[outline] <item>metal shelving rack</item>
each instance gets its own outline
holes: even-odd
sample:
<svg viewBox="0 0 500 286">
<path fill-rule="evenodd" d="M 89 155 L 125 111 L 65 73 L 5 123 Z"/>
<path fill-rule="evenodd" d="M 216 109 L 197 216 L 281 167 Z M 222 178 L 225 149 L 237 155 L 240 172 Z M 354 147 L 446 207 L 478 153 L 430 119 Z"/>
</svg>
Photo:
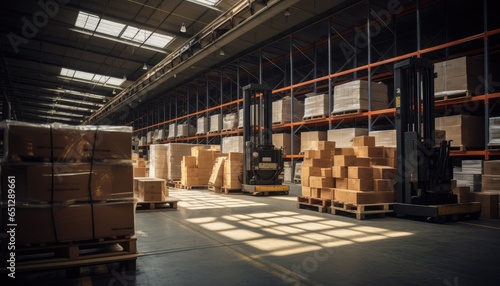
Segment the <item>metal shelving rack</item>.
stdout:
<svg viewBox="0 0 500 286">
<path fill-rule="evenodd" d="M 430 57 L 437 61 L 450 58 L 450 50 L 455 57 L 466 55 L 481 55 L 484 59 L 484 93 L 467 98 L 460 98 L 436 102 L 436 109 L 445 110 L 455 106 L 476 103 L 483 106 L 482 114 L 485 119 L 485 150 L 452 151 L 452 156 L 478 156 L 487 160 L 495 156 L 500 156 L 500 151 L 487 149 L 489 121 L 490 115 L 499 103 L 500 93 L 491 90 L 490 73 L 490 59 L 491 49 L 499 50 L 500 42 L 500 28 L 496 27 L 489 28 L 488 13 L 488 5 L 493 5 L 493 1 L 483 0 L 483 31 L 452 40 L 444 32 L 445 42 L 436 44 L 432 41 L 423 44 L 421 17 L 424 9 L 435 9 L 435 2 L 446 5 L 446 1 L 416 1 L 401 9 L 397 15 L 393 15 L 390 23 L 378 28 L 388 35 L 390 42 L 372 42 L 371 25 L 381 17 L 374 11 L 380 8 L 380 4 L 370 0 L 359 4 L 367 7 L 354 7 L 365 15 L 365 23 L 351 27 L 340 32 L 334 27 L 333 16 L 316 25 L 325 25 L 327 38 L 312 42 L 297 35 L 292 34 L 222 66 L 192 79 L 178 89 L 170 92 L 161 98 L 162 105 L 156 103 L 156 118 L 154 111 L 144 104 L 125 120 L 133 126 L 135 134 L 144 135 L 149 131 L 167 126 L 172 123 L 210 115 L 216 112 L 225 113 L 238 111 L 241 104 L 240 87 L 252 82 L 264 83 L 272 87 L 275 101 L 287 95 L 293 98 L 302 98 L 307 92 L 328 93 L 331 115 L 333 103 L 333 86 L 350 80 L 362 79 L 392 83 L 392 67 L 394 63 L 411 57 Z M 362 124 L 370 130 L 382 120 L 394 122 L 395 109 L 389 103 L 386 109 L 370 111 L 353 114 L 339 115 L 299 122 L 293 121 L 293 103 L 292 107 L 291 122 L 272 126 L 276 130 L 294 134 L 308 130 L 321 130 L 334 129 L 346 124 Z M 210 143 L 217 142 L 224 136 L 242 135 L 241 129 L 226 132 L 210 133 L 182 138 L 165 140 L 159 143 L 178 142 Z M 399 21 L 407 21 L 414 16 L 416 31 L 414 35 L 400 35 Z M 414 48 L 409 52 L 399 52 L 406 37 L 412 37 Z M 336 53 L 343 47 L 349 47 L 354 51 L 349 58 L 340 59 Z M 364 47 L 355 41 L 358 31 L 366 31 L 367 43 Z M 482 48 L 467 50 L 464 46 L 477 44 L 482 41 Z M 292 153 L 285 158 L 296 160 L 303 156 Z M 186 105 L 185 114 L 179 114 L 179 109 L 182 104 Z M 453 53 L 457 49 L 466 50 Z"/>
</svg>

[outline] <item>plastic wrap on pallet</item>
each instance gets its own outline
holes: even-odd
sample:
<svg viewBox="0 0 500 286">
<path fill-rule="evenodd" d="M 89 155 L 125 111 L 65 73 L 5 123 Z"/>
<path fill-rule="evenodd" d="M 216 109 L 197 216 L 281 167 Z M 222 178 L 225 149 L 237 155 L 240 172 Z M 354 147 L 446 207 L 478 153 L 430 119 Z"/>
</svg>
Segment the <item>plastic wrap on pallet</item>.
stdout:
<svg viewBox="0 0 500 286">
<path fill-rule="evenodd" d="M 172 139 L 177 137 L 177 124 L 175 123 L 171 123 L 170 125 L 169 123 L 169 128 L 168 139 Z"/>
<path fill-rule="evenodd" d="M 146 137 L 146 142 L 147 144 L 151 144 L 152 142 L 153 135 L 153 131 L 148 131 Z"/>
<path fill-rule="evenodd" d="M 326 131 L 312 131 L 308 132 L 301 132 L 301 141 L 300 148 L 301 152 L 307 150 L 317 150 L 318 148 L 318 142 L 320 141 L 324 141 L 328 138 L 327 137 Z"/>
<path fill-rule="evenodd" d="M 328 97 L 326 94 L 321 94 L 317 95 L 313 94 L 308 94 L 304 101 L 304 113 L 303 118 L 306 119 L 312 117 L 314 117 L 327 116 L 329 108 L 328 103 L 329 102 Z"/>
<path fill-rule="evenodd" d="M 52 124 L 34 124 L 17 121 L 8 120 L 0 122 L 0 130 L 4 132 L 4 160 L 44 160 L 52 158 L 56 161 L 77 161 L 100 160 L 130 160 L 132 147 L 131 143 L 132 131 L 132 127 L 122 126 L 93 126 L 89 125 L 75 126 L 54 123 Z"/>
<path fill-rule="evenodd" d="M 223 130 L 229 130 L 237 128 L 238 122 L 238 113 L 234 112 L 236 113 L 229 113 L 224 115 L 223 120 Z"/>
<path fill-rule="evenodd" d="M 457 182 L 457 186 L 462 187 L 460 186 L 470 187 L 471 191 L 473 192 L 477 192 L 481 191 L 482 175 L 480 174 L 470 174 L 459 171 L 454 170 L 453 177 Z"/>
<path fill-rule="evenodd" d="M 154 144 L 150 145 L 149 156 L 149 162 L 150 166 L 149 172 L 149 176 L 155 178 L 168 179 L 168 167 L 167 158 L 168 148 L 169 144 Z"/>
<path fill-rule="evenodd" d="M 142 146 L 147 144 L 146 142 L 146 138 L 145 136 L 141 136 L 139 139 L 139 145 Z"/>
<path fill-rule="evenodd" d="M 209 129 L 208 128 L 208 118 L 206 117 L 201 117 L 197 119 L 197 127 L 196 134 L 205 134 L 207 133 Z"/>
<path fill-rule="evenodd" d="M 500 117 L 489 118 L 489 139 L 488 146 L 493 147 L 500 147 Z"/>
<path fill-rule="evenodd" d="M 334 114 L 338 113 L 356 111 L 360 110 L 365 111 L 369 110 L 368 91 L 368 81 L 360 80 L 350 82 L 335 86 L 333 96 L 334 100 L 333 109 Z M 372 82 L 371 87 L 372 93 L 371 110 L 378 110 L 388 108 L 388 91 L 387 86 L 383 83 L 376 83 Z"/>
<path fill-rule="evenodd" d="M 342 129 L 338 129 L 328 130 L 327 133 L 327 141 L 334 141 L 337 148 L 351 147 L 352 145 L 352 139 L 359 136 L 368 135 L 368 129 L 364 128 L 346 128 Z"/>
<path fill-rule="evenodd" d="M 154 138 L 154 142 L 159 142 L 165 139 L 165 130 L 163 129 L 158 129 L 157 132 L 156 136 Z"/>
<path fill-rule="evenodd" d="M 196 127 L 193 126 L 188 124 L 178 124 L 177 129 L 177 137 L 186 137 L 195 135 L 196 131 Z"/>
<path fill-rule="evenodd" d="M 462 160 L 461 165 L 462 163 L 462 167 L 461 172 L 465 174 L 482 174 L 483 172 L 483 160 Z"/>
<path fill-rule="evenodd" d="M 255 116 L 258 105 L 256 104 L 250 106 L 250 118 L 249 118 L 251 123 L 249 124 L 252 126 L 256 125 L 255 122 L 256 121 L 254 116 Z M 243 122 L 244 118 L 243 113 L 243 109 L 240 109 L 238 112 L 238 128 L 243 128 Z M 261 114 L 261 121 L 263 125 L 263 114 Z"/>
<path fill-rule="evenodd" d="M 222 138 L 222 142 L 221 149 L 222 153 L 237 152 L 243 152 L 243 136 L 232 136 L 230 137 L 226 137 Z"/>
<path fill-rule="evenodd" d="M 302 121 L 304 114 L 304 103 L 294 98 L 293 101 L 290 96 L 287 96 L 282 99 L 272 102 L 272 123 L 286 123 L 294 121 L 294 122 L 298 121 Z M 293 117 L 292 119 L 292 115 L 291 108 L 292 102 L 293 102 Z"/>
<path fill-rule="evenodd" d="M 221 130 L 222 128 L 222 115 L 220 114 L 215 114 L 210 116 L 210 128 L 209 132 L 217 132 Z"/>
<path fill-rule="evenodd" d="M 376 146 L 392 147 L 396 147 L 396 130 L 381 130 L 377 131 L 370 131 L 368 135 L 371 136 L 375 137 L 375 142 Z"/>
</svg>

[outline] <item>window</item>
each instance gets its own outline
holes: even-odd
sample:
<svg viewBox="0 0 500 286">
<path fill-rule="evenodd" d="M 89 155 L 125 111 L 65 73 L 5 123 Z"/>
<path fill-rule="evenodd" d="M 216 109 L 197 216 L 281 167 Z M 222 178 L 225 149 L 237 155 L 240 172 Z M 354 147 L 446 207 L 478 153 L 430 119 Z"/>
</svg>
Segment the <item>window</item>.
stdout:
<svg viewBox="0 0 500 286">
<path fill-rule="evenodd" d="M 116 87 L 120 86 L 125 80 L 125 79 L 96 74 L 64 68 L 61 68 L 60 76 L 91 82 L 98 83 L 105 85 Z"/>
</svg>

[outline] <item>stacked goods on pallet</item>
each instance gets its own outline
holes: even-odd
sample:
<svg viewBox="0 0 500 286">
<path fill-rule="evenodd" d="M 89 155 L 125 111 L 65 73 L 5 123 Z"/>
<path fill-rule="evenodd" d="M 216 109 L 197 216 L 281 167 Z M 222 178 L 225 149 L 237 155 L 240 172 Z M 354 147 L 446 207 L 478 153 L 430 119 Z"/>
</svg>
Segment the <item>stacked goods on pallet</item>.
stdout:
<svg viewBox="0 0 500 286">
<path fill-rule="evenodd" d="M 242 153 L 243 151 L 243 136 L 233 136 L 229 137 L 226 137 L 222 138 L 222 140 L 221 149 L 222 153 L 236 152 Z"/>
<path fill-rule="evenodd" d="M 177 137 L 186 137 L 195 135 L 196 131 L 196 127 L 193 126 L 188 124 L 178 124 Z"/>
<path fill-rule="evenodd" d="M 87 240 L 118 236 L 132 236 L 135 230 L 135 201 L 133 196 L 132 183 L 133 168 L 131 154 L 131 127 L 97 126 L 71 126 L 59 124 L 31 124 L 13 121 L 3 121 L 0 126 L 4 133 L 4 146 L 5 156 L 1 163 L 2 217 L 1 231 L 5 234 L 7 223 L 7 209 L 16 206 L 15 221 L 8 222 L 16 224 L 16 244 L 39 244 Z M 15 200 L 10 196 L 9 189 L 13 189 L 15 184 Z"/>
<path fill-rule="evenodd" d="M 234 112 L 236 113 L 229 113 L 224 115 L 223 120 L 223 125 L 222 130 L 229 130 L 236 129 L 238 126 L 238 113 Z"/>
<path fill-rule="evenodd" d="M 249 118 L 247 115 L 247 119 L 251 120 L 250 121 L 250 125 L 252 126 L 256 125 L 255 122 L 259 120 L 256 117 L 256 112 L 258 112 L 259 105 L 258 104 L 254 104 L 250 106 L 250 114 Z M 238 128 L 243 128 L 243 122 L 244 118 L 243 113 L 243 109 L 239 109 L 238 114 Z M 263 122 L 263 113 L 261 113 L 261 122 Z"/>
<path fill-rule="evenodd" d="M 215 159 L 215 162 L 213 166 L 208 184 L 210 186 L 220 188 L 223 186 L 224 168 L 225 161 L 227 158 L 227 156 L 220 156 Z"/>
<path fill-rule="evenodd" d="M 237 152 L 229 152 L 226 159 L 224 163 L 223 186 L 225 189 L 232 190 L 238 190 L 242 188 L 241 183 L 239 178 L 243 171 L 243 153 Z"/>
<path fill-rule="evenodd" d="M 209 129 L 208 128 L 208 118 L 206 117 L 201 117 L 197 119 L 197 124 L 196 135 L 200 135 L 205 134 L 207 133 Z"/>
<path fill-rule="evenodd" d="M 332 173 L 332 158 L 335 154 L 335 142 L 323 141 L 319 141 L 314 149 L 309 149 L 304 151 L 304 160 L 301 169 L 301 174 L 302 196 L 315 199 L 333 199 L 335 183 Z"/>
<path fill-rule="evenodd" d="M 138 177 L 140 178 L 134 178 L 134 196 L 141 202 L 159 202 L 164 201 L 169 194 L 168 189 L 166 185 L 166 180 L 157 178 L 144 178 Z"/>
<path fill-rule="evenodd" d="M 484 218 L 497 219 L 500 217 L 499 212 L 500 181 L 500 160 L 494 160 L 490 161 L 484 161 L 483 165 L 482 186 L 482 192 L 474 192 L 474 201 L 481 202 L 481 217 Z"/>
<path fill-rule="evenodd" d="M 334 87 L 333 102 L 333 114 L 340 114 L 346 112 L 368 111 L 369 107 L 368 87 L 369 81 L 358 80 L 339 85 Z M 378 110 L 387 108 L 388 104 L 388 90 L 386 85 L 382 83 L 377 83 L 371 82 L 371 110 Z"/>
<path fill-rule="evenodd" d="M 500 147 L 500 117 L 496 117 L 494 118 L 490 118 L 489 121 L 489 138 L 488 147 Z"/>
<path fill-rule="evenodd" d="M 196 146 L 191 148 L 191 156 L 183 156 L 181 163 L 181 184 L 185 186 L 203 186 L 208 185 L 208 183 L 214 164 L 216 158 L 221 155 L 219 146 L 209 145 L 202 146 Z"/>
<path fill-rule="evenodd" d="M 491 161 L 484 161 L 484 172 L 482 178 L 482 191 L 487 192 L 495 192 L 500 193 L 500 160 L 493 160 Z"/>
<path fill-rule="evenodd" d="M 215 114 L 211 116 L 210 117 L 210 127 L 209 132 L 217 132 L 221 131 L 222 127 L 222 115 L 220 114 Z"/>
<path fill-rule="evenodd" d="M 301 121 L 304 116 L 304 103 L 294 98 L 293 101 L 290 96 L 287 96 L 282 99 L 272 102 L 272 123 L 282 124 L 284 123 Z M 293 103 L 293 114 L 292 112 L 292 102 Z M 292 114 L 294 115 L 292 119 Z"/>
<path fill-rule="evenodd" d="M 317 150 L 318 148 L 318 142 L 322 141 L 326 141 L 326 131 L 312 131 L 308 132 L 302 132 L 301 135 L 301 140 L 300 149 L 302 153 L 306 150 Z"/>
<path fill-rule="evenodd" d="M 301 183 L 302 171 L 302 162 L 297 162 L 295 165 L 294 179 L 294 183 Z"/>
<path fill-rule="evenodd" d="M 458 58 L 436 63 L 434 65 L 434 71 L 437 75 L 434 81 L 435 98 L 442 98 L 450 95 L 461 94 L 474 94 L 477 87 L 483 85 L 479 80 L 478 75 L 483 74 L 483 64 L 481 60 L 469 57 L 462 57 Z"/>
<path fill-rule="evenodd" d="M 327 133 L 327 140 L 336 142 L 336 148 L 350 147 L 352 146 L 352 142 L 353 138 L 359 136 L 368 135 L 368 129 L 364 128 L 346 128 L 342 129 L 338 129 L 328 130 Z"/>
<path fill-rule="evenodd" d="M 149 172 L 149 176 L 152 177 L 164 179 L 168 179 L 168 167 L 167 158 L 168 148 L 169 144 L 154 144 L 150 146 L 150 154 L 149 165 L 150 163 Z"/>
<path fill-rule="evenodd" d="M 394 187 L 396 178 L 395 159 L 396 152 L 395 148 L 376 146 L 375 141 L 375 137 L 367 136 L 360 136 L 353 139 L 352 148 L 343 148 L 337 152 L 345 155 L 335 155 L 332 170 L 336 183 L 335 197 L 334 201 L 345 204 L 370 204 L 389 203 L 394 201 Z"/>
<path fill-rule="evenodd" d="M 481 160 L 462 160 L 462 167 L 455 167 L 453 171 L 453 176 L 456 183 L 458 187 L 469 187 L 472 192 L 477 192 L 481 191 L 482 164 L 484 162 Z"/>
<path fill-rule="evenodd" d="M 484 118 L 478 116 L 466 115 L 452 115 L 454 116 L 436 117 L 435 120 L 435 128 L 438 130 L 444 130 L 446 133 L 446 140 L 452 140 L 451 146 L 463 149 L 470 148 L 484 148 L 484 134 L 485 130 L 484 123 Z"/>
<path fill-rule="evenodd" d="M 288 133 L 274 133 L 276 134 L 272 134 L 272 139 L 273 145 L 277 148 L 281 148 L 285 149 L 283 151 L 284 155 L 298 154 L 300 151 L 300 139 L 297 135 Z M 293 139 L 293 149 L 292 146 L 292 137 Z"/>
<path fill-rule="evenodd" d="M 311 94 L 306 94 L 306 97 L 304 101 L 304 114 L 303 119 L 305 120 L 315 118 L 322 118 L 326 117 L 329 111 L 329 102 L 327 94 L 321 94 L 317 95 L 313 93 Z"/>
<path fill-rule="evenodd" d="M 163 129 L 158 129 L 156 134 L 153 139 L 154 144 L 155 143 L 163 141 L 165 138 L 165 130 Z"/>
<path fill-rule="evenodd" d="M 396 130 L 381 130 L 377 131 L 370 131 L 368 135 L 371 136 L 375 137 L 377 144 L 377 145 L 381 146 L 390 147 L 397 147 L 396 136 Z M 435 130 L 435 140 L 436 146 L 439 146 L 440 142 L 446 139 L 446 132 L 442 130 Z"/>
<path fill-rule="evenodd" d="M 180 180 L 181 176 L 181 163 L 183 156 L 190 156 L 192 147 L 201 145 L 196 144 L 178 143 L 170 143 L 166 144 L 156 144 L 150 146 L 150 167 L 149 176 L 151 177 L 169 180 Z"/>
<path fill-rule="evenodd" d="M 177 137 L 177 125 L 176 123 L 173 123 L 169 124 L 169 128 L 168 137 L 166 138 L 170 139 L 173 139 Z"/>
<path fill-rule="evenodd" d="M 152 143 L 153 131 L 148 131 L 146 135 L 146 142 L 147 144 L 151 144 Z"/>
</svg>

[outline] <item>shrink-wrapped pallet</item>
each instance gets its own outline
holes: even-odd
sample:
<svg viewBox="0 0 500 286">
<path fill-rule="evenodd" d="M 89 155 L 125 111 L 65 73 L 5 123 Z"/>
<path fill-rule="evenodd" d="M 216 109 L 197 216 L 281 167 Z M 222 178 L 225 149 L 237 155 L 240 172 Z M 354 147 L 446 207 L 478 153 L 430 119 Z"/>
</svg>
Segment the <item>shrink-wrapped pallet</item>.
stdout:
<svg viewBox="0 0 500 286">
<path fill-rule="evenodd" d="M 282 124 L 284 123 L 301 121 L 304 116 L 304 103 L 294 98 L 293 101 L 289 95 L 282 99 L 272 102 L 272 122 L 278 124 Z M 292 102 L 293 102 L 293 114 L 291 110 L 292 106 Z"/>
<path fill-rule="evenodd" d="M 206 117 L 201 117 L 197 119 L 197 126 L 196 135 L 200 135 L 205 134 L 207 133 L 209 129 L 208 128 L 208 118 Z"/>
<path fill-rule="evenodd" d="M 303 119 L 307 120 L 313 118 L 326 117 L 329 111 L 329 102 L 327 94 L 321 94 L 317 95 L 313 94 L 308 94 L 304 101 L 304 112 Z"/>
<path fill-rule="evenodd" d="M 238 124 L 238 113 L 234 112 L 236 113 L 229 113 L 224 115 L 223 120 L 223 125 L 222 130 L 231 130 L 237 128 Z"/>
<path fill-rule="evenodd" d="M 488 146 L 491 147 L 500 147 L 500 117 L 489 118 L 489 139 Z"/>
<path fill-rule="evenodd" d="M 215 114 L 210 116 L 210 127 L 209 132 L 217 132 L 221 131 L 222 127 L 222 115 L 220 114 Z"/>
<path fill-rule="evenodd" d="M 368 90 L 368 81 L 360 80 L 350 82 L 336 86 L 334 87 L 333 102 L 333 114 L 340 114 L 346 112 L 369 111 Z M 388 108 L 388 91 L 387 86 L 383 83 L 376 83 L 372 82 L 371 85 L 371 110 L 378 110 Z"/>
<path fill-rule="evenodd" d="M 172 139 L 177 137 L 177 124 L 175 123 L 171 123 L 169 126 L 169 128 L 168 139 Z"/>
<path fill-rule="evenodd" d="M 233 136 L 229 137 L 223 137 L 222 140 L 221 149 L 222 153 L 237 152 L 243 152 L 243 136 Z"/>
<path fill-rule="evenodd" d="M 177 129 L 178 129 L 177 133 L 177 137 L 186 137 L 195 135 L 196 131 L 196 127 L 193 126 L 188 124 L 178 124 Z"/>
</svg>

